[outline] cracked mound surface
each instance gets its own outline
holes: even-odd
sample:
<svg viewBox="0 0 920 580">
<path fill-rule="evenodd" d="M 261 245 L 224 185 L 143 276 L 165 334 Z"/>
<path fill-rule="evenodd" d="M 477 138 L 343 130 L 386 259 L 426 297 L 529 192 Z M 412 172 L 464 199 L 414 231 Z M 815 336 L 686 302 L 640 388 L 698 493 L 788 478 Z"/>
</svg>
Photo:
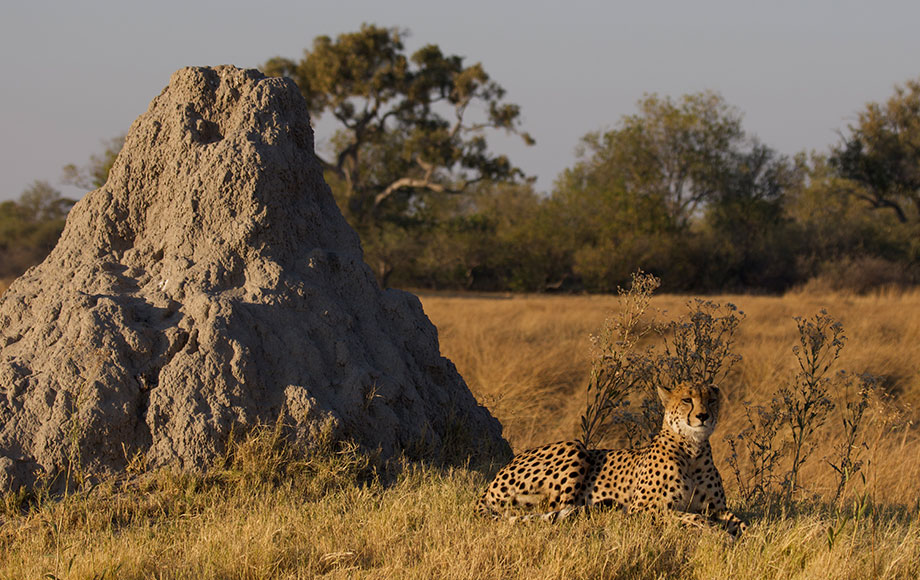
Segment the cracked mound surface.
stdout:
<svg viewBox="0 0 920 580">
<path fill-rule="evenodd" d="M 71 467 L 100 475 L 120 470 L 139 452 L 154 466 L 206 467 L 224 447 L 230 432 L 281 419 L 298 442 L 307 445 L 321 433 L 351 437 L 388 457 L 410 448 L 435 457 L 467 449 L 506 449 L 499 424 L 473 397 L 450 361 L 440 356 L 436 330 L 413 295 L 395 290 L 380 291 L 364 261 L 358 239 L 337 208 L 313 153 L 313 136 L 305 103 L 293 82 L 227 66 L 181 69 L 133 125 L 105 186 L 86 195 L 72 210 L 60 241 L 47 259 L 13 283 L 0 302 L 0 490 L 32 486 L 38 473 L 57 474 Z"/>
</svg>

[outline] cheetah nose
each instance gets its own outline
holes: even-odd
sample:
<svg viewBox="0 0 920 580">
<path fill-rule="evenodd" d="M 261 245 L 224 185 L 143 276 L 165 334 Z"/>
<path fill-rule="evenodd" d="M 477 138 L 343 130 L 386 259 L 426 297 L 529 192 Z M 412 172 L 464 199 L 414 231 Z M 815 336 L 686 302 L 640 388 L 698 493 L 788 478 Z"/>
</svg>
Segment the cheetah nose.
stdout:
<svg viewBox="0 0 920 580">
<path fill-rule="evenodd" d="M 704 423 L 709 419 L 710 415 L 707 413 L 701 413 L 697 415 L 698 420 L 699 420 L 703 423 Z"/>
</svg>

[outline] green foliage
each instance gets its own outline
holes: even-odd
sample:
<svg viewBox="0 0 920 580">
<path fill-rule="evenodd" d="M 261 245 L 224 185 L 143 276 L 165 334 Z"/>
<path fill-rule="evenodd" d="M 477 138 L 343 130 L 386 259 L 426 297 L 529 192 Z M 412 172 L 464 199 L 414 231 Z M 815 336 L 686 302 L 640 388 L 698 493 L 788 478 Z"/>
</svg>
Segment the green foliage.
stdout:
<svg viewBox="0 0 920 580">
<path fill-rule="evenodd" d="M 724 182 L 712 198 L 706 210 L 701 229 L 701 243 L 705 249 L 707 266 L 703 270 L 707 286 L 717 288 L 759 288 L 776 291 L 788 288 L 796 279 L 796 235 L 793 226 L 783 212 L 788 193 L 798 187 L 804 176 L 805 169 L 753 139 L 749 149 L 731 152 L 725 159 L 721 178 Z"/>
<path fill-rule="evenodd" d="M 833 165 L 833 160 L 824 155 L 813 154 L 807 158 L 801 155 L 798 161 L 808 177 L 798 187 L 792 188 L 786 198 L 785 213 L 797 226 L 802 246 L 808 250 L 811 261 L 817 263 L 869 255 L 896 261 L 909 261 L 914 253 L 916 226 L 900 222 L 892 212 L 866 212 L 864 198 L 867 194 L 865 186 L 856 181 L 840 177 Z M 813 266 L 805 273 L 812 275 L 817 273 Z"/>
<path fill-rule="evenodd" d="M 895 87 L 895 94 L 883 105 L 876 103 L 868 103 L 863 111 L 859 113 L 857 124 L 849 126 L 849 135 L 834 149 L 830 160 L 841 176 L 859 183 L 863 188 L 856 195 L 873 209 L 890 209 L 901 223 L 920 221 L 920 78 Z"/>
<path fill-rule="evenodd" d="M 7 278 L 19 276 L 29 267 L 41 261 L 53 248 L 63 228 L 66 215 L 74 201 L 60 196 L 62 194 L 45 181 L 36 181 L 24 190 L 18 201 L 7 201 L 0 204 L 0 278 Z"/>
<path fill-rule="evenodd" d="M 563 231 L 559 232 L 560 246 L 567 249 L 571 258 L 572 272 L 589 291 L 609 291 L 628 282 L 631 273 L 640 267 L 656 272 L 666 270 L 664 260 L 672 247 L 673 231 L 667 209 L 660 199 L 631 195 L 616 176 L 608 175 L 594 136 L 587 136 L 581 160 L 571 169 L 565 170 L 559 179 L 549 205 L 556 217 L 556 223 Z"/>
<path fill-rule="evenodd" d="M 666 288 L 678 290 L 759 286 L 777 290 L 789 286 L 790 254 L 783 251 L 788 228 L 781 208 L 786 192 L 803 178 L 797 165 L 744 133 L 739 113 L 713 92 L 686 95 L 677 101 L 652 95 L 639 102 L 639 113 L 622 118 L 617 128 L 603 133 L 590 133 L 582 140 L 577 165 L 561 174 L 552 197 L 560 220 L 573 232 L 565 242 L 571 250 L 573 272 L 589 290 L 607 291 L 626 280 L 630 271 L 640 267 L 661 275 Z"/>
<path fill-rule="evenodd" d="M 535 192 L 530 184 L 507 184 L 473 187 L 466 196 L 443 196 L 436 194 L 421 194 L 424 201 L 414 218 L 382 223 L 365 231 L 362 237 L 366 260 L 375 268 L 379 280 L 401 287 L 456 288 L 481 291 L 511 290 L 516 291 L 541 291 L 562 287 L 568 272 L 567 254 L 557 241 L 561 233 L 546 200 Z"/>
<path fill-rule="evenodd" d="M 701 207 L 722 193 L 726 160 L 741 150 L 745 137 L 741 125 L 740 114 L 714 92 L 684 95 L 677 103 L 669 97 L 647 96 L 638 103 L 639 113 L 622 118 L 618 128 L 602 135 L 589 134 L 583 142 L 605 166 L 603 170 L 608 176 L 606 181 L 619 184 L 629 195 L 660 207 L 675 228 L 685 228 Z"/>
<path fill-rule="evenodd" d="M 479 286 L 483 288 L 523 291 L 541 291 L 559 288 L 564 283 L 567 272 L 567 254 L 557 241 L 561 233 L 551 207 L 546 202 L 545 198 L 539 195 L 528 185 L 508 185 L 490 189 L 477 194 L 475 198 L 477 218 L 490 225 L 490 238 L 479 237 L 482 260 L 479 268 L 474 271 L 480 281 Z"/>
<path fill-rule="evenodd" d="M 583 136 L 575 164 L 560 174 L 550 195 L 541 194 L 506 157 L 488 152 L 487 137 L 499 130 L 533 141 L 521 128 L 521 112 L 479 63 L 470 65 L 430 44 L 408 55 L 402 30 L 365 25 L 357 33 L 317 37 L 301 59 L 272 58 L 262 68 L 269 74 L 288 75 L 298 83 L 314 118 L 333 118 L 338 128 L 318 155 L 338 205 L 361 238 L 366 260 L 383 286 L 498 291 L 568 291 L 615 292 L 638 268 L 655 274 L 667 292 L 782 291 L 792 288 L 863 293 L 882 287 L 920 283 L 920 80 L 909 81 L 884 104 L 869 103 L 840 145 L 826 154 L 810 153 L 787 158 L 745 132 L 740 111 L 709 91 L 676 97 L 647 95 L 611 129 Z M 70 202 L 45 185 L 33 187 L 20 201 L 0 204 L 0 278 L 15 276 L 42 259 L 54 244 Z M 125 138 L 117 136 L 82 167 L 65 166 L 64 181 L 89 189 L 102 186 Z"/>
<path fill-rule="evenodd" d="M 339 35 L 335 40 L 327 36 L 318 36 L 299 62 L 279 57 L 269 60 L 263 68 L 267 74 L 291 76 L 299 86 L 315 119 L 328 112 L 341 126 L 332 140 L 328 158 L 320 158 L 343 212 L 362 237 L 379 278 L 385 283 L 397 265 L 404 265 L 396 258 L 411 251 L 419 235 L 433 226 L 426 218 L 433 200 L 430 194 L 451 194 L 467 192 L 474 183 L 514 181 L 524 175 L 507 157 L 488 152 L 486 136 L 490 129 L 519 134 L 528 145 L 533 143 L 531 136 L 520 131 L 520 107 L 504 101 L 505 90 L 490 78 L 480 63 L 465 65 L 461 56 L 444 54 L 437 45 L 426 45 L 411 55 L 405 54 L 402 31 L 363 24 L 361 31 Z"/>
<path fill-rule="evenodd" d="M 88 162 L 84 165 L 79 167 L 74 164 L 68 164 L 63 168 L 62 182 L 88 190 L 96 189 L 103 186 L 106 182 L 110 171 L 125 142 L 126 135 L 120 135 L 103 142 L 104 149 L 101 154 L 92 154 Z"/>
<path fill-rule="evenodd" d="M 445 259 L 426 255 L 424 272 L 404 265 L 400 267 L 407 276 L 393 280 L 400 285 L 508 290 L 584 289 L 593 292 L 610 292 L 629 283 L 631 273 L 640 268 L 658 275 L 666 291 L 783 291 L 811 280 L 818 289 L 864 292 L 885 285 L 904 285 L 920 280 L 920 223 L 901 223 L 893 213 L 867 212 L 860 198 L 869 195 L 867 185 L 841 177 L 833 161 L 818 153 L 787 158 L 743 132 L 740 114 L 714 93 L 705 92 L 674 99 L 649 96 L 640 101 L 637 113 L 623 118 L 612 131 L 588 133 L 580 144 L 577 163 L 560 175 L 550 198 L 529 200 L 525 208 L 507 202 L 507 191 L 484 183 L 471 203 L 441 205 L 436 227 L 417 229 L 413 241 L 416 253 L 404 252 L 406 257 L 437 251 Z M 489 195 L 504 196 L 504 202 L 488 202 Z M 435 205 L 428 199 L 423 205 L 429 210 Z"/>
<path fill-rule="evenodd" d="M 806 179 L 787 195 L 784 210 L 791 223 L 791 234 L 796 240 L 795 270 L 798 281 L 810 280 L 807 289 L 823 291 L 840 291 L 862 293 L 885 286 L 906 286 L 919 281 L 917 266 L 920 255 L 920 223 L 905 223 L 898 220 L 894 212 L 880 212 L 866 209 L 862 196 L 867 195 L 864 185 L 840 176 L 824 155 L 813 154 L 807 158 L 802 154 L 797 161 L 806 173 Z"/>
</svg>

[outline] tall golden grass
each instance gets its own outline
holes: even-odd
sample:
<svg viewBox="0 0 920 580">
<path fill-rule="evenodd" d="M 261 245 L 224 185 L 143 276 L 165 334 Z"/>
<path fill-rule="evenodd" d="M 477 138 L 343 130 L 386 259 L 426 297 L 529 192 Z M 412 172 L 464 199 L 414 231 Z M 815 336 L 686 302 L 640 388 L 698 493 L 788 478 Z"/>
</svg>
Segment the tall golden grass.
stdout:
<svg viewBox="0 0 920 580">
<path fill-rule="evenodd" d="M 743 357 L 725 381 L 722 419 L 713 438 L 714 451 L 730 491 L 732 483 L 724 469 L 727 450 L 723 436 L 737 432 L 745 425 L 742 402 L 767 403 L 781 384 L 790 382 L 798 367 L 791 348 L 799 341 L 794 316 L 810 317 L 824 309 L 843 324 L 848 341 L 835 367 L 854 373 L 870 373 L 880 378 L 883 400 L 876 400 L 866 419 L 865 431 L 868 489 L 879 500 L 912 503 L 920 496 L 920 435 L 917 430 L 920 408 L 920 292 L 892 292 L 863 296 L 822 295 L 795 293 L 781 297 L 726 295 L 711 298 L 716 301 L 735 304 L 746 316 L 738 331 L 736 349 Z M 585 387 L 590 367 L 590 334 L 599 332 L 606 316 L 619 306 L 616 296 L 574 296 L 443 297 L 423 294 L 422 299 L 426 312 L 439 329 L 442 353 L 453 361 L 477 397 L 500 419 L 515 451 L 579 435 L 579 419 L 586 405 Z M 823 459 L 832 455 L 842 404 L 815 438 L 816 448 L 803 471 L 809 489 L 821 494 L 834 486 L 834 472 Z M 652 303 L 659 319 L 674 319 L 688 311 L 689 296 L 657 296 Z"/>
<path fill-rule="evenodd" d="M 647 517 L 602 510 L 555 524 L 513 524 L 474 517 L 471 508 L 484 481 L 479 473 L 463 469 L 439 471 L 409 466 L 394 484 L 343 482 L 327 488 L 324 497 L 315 498 L 296 481 L 270 486 L 221 473 L 206 479 L 199 476 L 161 473 L 136 488 L 118 491 L 103 487 L 31 509 L 30 514 L 5 521 L 0 529 L 0 577 L 95 579 L 112 578 L 300 578 L 441 579 L 488 580 L 492 579 L 725 578 L 915 579 L 920 571 L 920 521 L 896 514 L 879 512 L 847 525 L 833 543 L 828 543 L 826 529 L 837 521 L 833 516 L 812 510 L 794 515 L 770 514 L 756 521 L 741 540 L 732 544 L 725 534 L 680 528 L 673 522 L 652 523 Z"/>
<path fill-rule="evenodd" d="M 599 511 L 557 523 L 513 524 L 474 517 L 473 507 L 490 474 L 489 470 L 403 465 L 396 478 L 383 481 L 372 475 L 361 455 L 345 449 L 316 456 L 292 456 L 270 431 L 240 445 L 227 460 L 204 475 L 160 470 L 83 489 L 65 498 L 11 493 L 0 502 L 0 578 L 433 578 L 460 579 L 525 578 L 920 578 L 920 451 L 916 427 L 909 424 L 920 402 L 920 293 L 856 297 L 793 295 L 783 297 L 719 296 L 747 313 L 736 344 L 744 358 L 726 380 L 723 419 L 712 440 L 728 487 L 730 507 L 752 523 L 744 537 L 734 544 L 722 533 L 694 530 L 611 511 Z M 422 304 L 440 332 L 442 352 L 453 360 L 481 401 L 501 419 L 515 450 L 576 435 L 590 362 L 589 335 L 598 331 L 617 300 L 610 297 L 453 297 L 425 295 Z M 763 401 L 794 372 L 795 315 L 809 316 L 823 308 L 842 321 L 849 339 L 838 365 L 853 371 L 879 374 L 893 401 L 875 403 L 865 432 L 868 481 L 851 483 L 851 497 L 838 505 L 825 500 L 834 478 L 821 457 L 831 451 L 834 425 L 832 416 L 802 477 L 809 493 L 790 506 L 740 504 L 725 470 L 726 447 L 722 438 L 742 427 L 741 400 Z M 652 303 L 670 319 L 685 311 L 686 297 L 661 296 Z"/>
</svg>

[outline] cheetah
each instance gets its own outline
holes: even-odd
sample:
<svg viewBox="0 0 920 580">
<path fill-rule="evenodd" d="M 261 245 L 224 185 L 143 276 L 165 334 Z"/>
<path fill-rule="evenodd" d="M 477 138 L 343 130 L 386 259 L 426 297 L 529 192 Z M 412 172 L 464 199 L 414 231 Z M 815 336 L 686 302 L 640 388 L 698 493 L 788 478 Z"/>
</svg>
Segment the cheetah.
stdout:
<svg viewBox="0 0 920 580">
<path fill-rule="evenodd" d="M 659 387 L 658 394 L 664 406 L 664 418 L 661 430 L 647 447 L 636 449 L 591 450 L 578 441 L 557 442 L 521 453 L 499 471 L 478 502 L 477 511 L 480 515 L 500 517 L 508 507 L 547 505 L 549 512 L 509 518 L 527 520 L 537 518 L 552 521 L 563 518 L 578 510 L 598 505 L 619 507 L 630 513 L 648 511 L 658 514 L 671 513 L 688 526 L 722 528 L 736 539 L 747 526 L 727 509 L 721 477 L 714 464 L 709 439 L 718 419 L 720 407 L 719 389 L 710 385 L 699 386 L 683 383 L 670 390 Z"/>
</svg>

